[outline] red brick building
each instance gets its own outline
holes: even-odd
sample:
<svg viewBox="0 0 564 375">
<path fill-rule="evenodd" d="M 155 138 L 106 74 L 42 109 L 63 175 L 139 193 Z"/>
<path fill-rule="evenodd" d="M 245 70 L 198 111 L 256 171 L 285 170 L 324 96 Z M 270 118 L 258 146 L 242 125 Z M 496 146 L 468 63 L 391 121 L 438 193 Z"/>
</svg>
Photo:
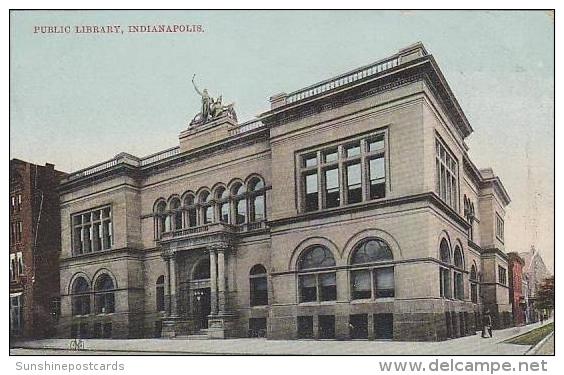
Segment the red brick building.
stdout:
<svg viewBox="0 0 564 375">
<path fill-rule="evenodd" d="M 60 307 L 58 261 L 60 249 L 60 211 L 58 194 L 56 190 L 61 179 L 65 174 L 54 169 L 54 165 L 47 163 L 44 167 L 13 158 L 10 162 L 9 221 L 10 239 L 9 255 L 10 259 L 10 338 L 19 337 L 44 337 L 52 334 Z"/>
<path fill-rule="evenodd" d="M 518 326 L 526 324 L 525 311 L 523 304 L 524 303 L 523 278 L 523 269 L 525 262 L 517 253 L 511 252 L 513 253 L 508 253 L 509 285 L 510 301 L 512 305 L 513 319 L 514 325 Z"/>
</svg>

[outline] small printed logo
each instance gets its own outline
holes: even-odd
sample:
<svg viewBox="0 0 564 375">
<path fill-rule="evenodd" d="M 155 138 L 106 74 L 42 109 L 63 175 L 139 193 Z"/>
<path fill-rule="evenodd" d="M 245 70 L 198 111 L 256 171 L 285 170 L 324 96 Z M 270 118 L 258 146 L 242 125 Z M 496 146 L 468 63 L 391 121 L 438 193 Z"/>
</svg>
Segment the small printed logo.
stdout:
<svg viewBox="0 0 564 375">
<path fill-rule="evenodd" d="M 77 339 L 75 338 L 69 342 L 69 349 L 75 351 L 85 350 L 85 341 L 81 339 Z"/>
</svg>

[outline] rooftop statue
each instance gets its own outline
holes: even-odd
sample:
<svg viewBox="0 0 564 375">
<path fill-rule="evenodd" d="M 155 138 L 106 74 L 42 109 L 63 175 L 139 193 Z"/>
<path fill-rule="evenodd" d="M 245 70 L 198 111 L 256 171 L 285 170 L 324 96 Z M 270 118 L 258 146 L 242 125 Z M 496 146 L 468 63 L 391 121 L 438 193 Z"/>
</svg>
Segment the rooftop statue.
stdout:
<svg viewBox="0 0 564 375">
<path fill-rule="evenodd" d="M 202 105 L 201 110 L 191 121 L 190 126 L 195 126 L 202 125 L 215 119 L 225 115 L 234 120 L 237 121 L 237 117 L 234 108 L 234 103 L 231 103 L 225 106 L 222 103 L 222 95 L 215 99 L 209 95 L 207 89 L 200 91 L 195 83 L 195 73 L 192 78 L 192 83 L 196 92 L 201 96 Z"/>
</svg>

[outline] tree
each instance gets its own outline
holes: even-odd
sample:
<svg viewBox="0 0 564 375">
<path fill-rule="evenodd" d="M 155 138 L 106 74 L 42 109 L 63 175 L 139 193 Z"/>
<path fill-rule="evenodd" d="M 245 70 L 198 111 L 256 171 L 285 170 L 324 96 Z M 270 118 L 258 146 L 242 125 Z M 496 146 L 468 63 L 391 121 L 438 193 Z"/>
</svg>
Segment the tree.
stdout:
<svg viewBox="0 0 564 375">
<path fill-rule="evenodd" d="M 555 294 L 555 280 L 553 275 L 551 277 L 544 279 L 540 286 L 536 296 L 536 308 L 540 310 L 543 309 L 550 311 L 554 310 Z"/>
</svg>

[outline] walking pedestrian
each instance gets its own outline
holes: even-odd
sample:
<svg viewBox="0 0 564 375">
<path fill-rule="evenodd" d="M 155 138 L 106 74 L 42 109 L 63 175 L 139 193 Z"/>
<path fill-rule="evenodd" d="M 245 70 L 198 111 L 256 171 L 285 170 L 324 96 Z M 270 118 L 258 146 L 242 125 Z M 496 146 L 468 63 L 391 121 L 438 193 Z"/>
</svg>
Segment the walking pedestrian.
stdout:
<svg viewBox="0 0 564 375">
<path fill-rule="evenodd" d="M 482 318 L 482 338 L 487 338 L 486 333 L 488 333 L 490 338 L 492 337 L 492 321 L 489 310 L 486 310 Z"/>
</svg>

